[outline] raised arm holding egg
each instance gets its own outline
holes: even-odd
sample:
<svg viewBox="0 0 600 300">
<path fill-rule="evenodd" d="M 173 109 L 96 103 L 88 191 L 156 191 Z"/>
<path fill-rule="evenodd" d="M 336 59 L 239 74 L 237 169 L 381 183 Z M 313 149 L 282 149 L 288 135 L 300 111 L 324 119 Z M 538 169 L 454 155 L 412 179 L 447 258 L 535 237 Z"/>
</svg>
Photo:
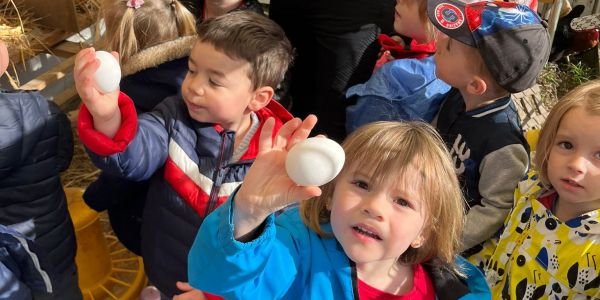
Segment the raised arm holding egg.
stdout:
<svg viewBox="0 0 600 300">
<path fill-rule="evenodd" d="M 113 61 L 108 53 L 101 51 L 96 52 L 93 48 L 88 48 L 80 51 L 76 56 L 74 70 L 74 80 L 76 88 L 81 99 L 84 104 L 93 117 L 94 125 L 95 129 L 112 139 L 121 124 L 121 116 L 118 105 L 118 93 L 119 95 L 118 83 L 120 79 L 120 70 L 118 62 L 118 55 L 115 51 L 112 54 Z"/>
</svg>

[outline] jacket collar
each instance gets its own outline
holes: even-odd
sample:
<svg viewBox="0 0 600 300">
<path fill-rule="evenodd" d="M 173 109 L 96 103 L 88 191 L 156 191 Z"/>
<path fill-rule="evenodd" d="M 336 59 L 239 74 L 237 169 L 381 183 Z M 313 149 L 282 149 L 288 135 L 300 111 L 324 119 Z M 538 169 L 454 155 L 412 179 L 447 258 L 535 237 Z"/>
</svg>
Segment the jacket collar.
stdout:
<svg viewBox="0 0 600 300">
<path fill-rule="evenodd" d="M 189 56 L 192 47 L 197 38 L 196 36 L 186 36 L 180 38 L 144 49 L 131 57 L 122 67 L 122 76 L 124 77 L 149 68 L 155 67 L 163 63 L 177 59 Z"/>
</svg>

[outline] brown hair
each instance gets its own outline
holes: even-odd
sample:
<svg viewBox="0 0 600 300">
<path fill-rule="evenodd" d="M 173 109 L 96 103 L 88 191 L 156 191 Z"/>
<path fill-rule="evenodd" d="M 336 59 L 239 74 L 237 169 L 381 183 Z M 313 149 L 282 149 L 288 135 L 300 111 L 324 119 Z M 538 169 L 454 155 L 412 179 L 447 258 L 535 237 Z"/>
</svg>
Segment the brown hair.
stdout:
<svg viewBox="0 0 600 300">
<path fill-rule="evenodd" d="M 250 63 L 250 70 L 248 75 L 252 82 L 254 89 L 264 86 L 276 87 L 282 80 L 293 58 L 293 49 L 283 30 L 275 22 L 257 13 L 246 11 L 236 11 L 218 17 L 205 20 L 197 28 L 200 42 L 207 42 L 233 59 L 242 59 Z"/>
<path fill-rule="evenodd" d="M 103 48 L 109 51 L 118 51 L 121 58 L 121 63 L 125 63 L 129 58 L 144 49 L 181 37 L 195 34 L 195 17 L 177 0 L 146 0 L 138 9 L 127 7 L 127 0 L 104 0 L 102 4 L 102 13 L 106 26 L 106 32 L 103 42 Z"/>
<path fill-rule="evenodd" d="M 359 128 L 346 139 L 342 146 L 346 154 L 346 160 L 341 173 L 350 171 L 350 168 L 374 168 L 373 178 L 380 184 L 387 180 L 392 180 L 405 172 L 409 165 L 416 166 L 420 172 L 420 181 L 415 183 L 421 195 L 425 216 L 424 230 L 425 242 L 420 248 L 410 248 L 399 257 L 399 262 L 408 264 L 419 263 L 435 257 L 452 266 L 457 252 L 465 215 L 464 201 L 450 156 L 440 136 L 430 125 L 420 122 L 375 122 Z M 301 215 L 306 225 L 323 237 L 330 235 L 321 228 L 321 224 L 330 222 L 330 212 L 327 208 L 327 203 L 333 195 L 336 184 L 335 180 L 322 187 L 322 195 L 301 203 Z"/>
<path fill-rule="evenodd" d="M 546 185 L 550 185 L 547 174 L 548 161 L 551 150 L 555 142 L 555 138 L 561 122 L 565 114 L 572 109 L 578 107 L 584 108 L 587 113 L 597 116 L 600 115 L 600 80 L 594 80 L 578 87 L 568 93 L 559 100 L 554 106 L 550 112 L 541 130 L 534 158 L 534 165 L 542 182 Z M 593 129 L 582 129 L 585 130 L 595 130 Z"/>
</svg>

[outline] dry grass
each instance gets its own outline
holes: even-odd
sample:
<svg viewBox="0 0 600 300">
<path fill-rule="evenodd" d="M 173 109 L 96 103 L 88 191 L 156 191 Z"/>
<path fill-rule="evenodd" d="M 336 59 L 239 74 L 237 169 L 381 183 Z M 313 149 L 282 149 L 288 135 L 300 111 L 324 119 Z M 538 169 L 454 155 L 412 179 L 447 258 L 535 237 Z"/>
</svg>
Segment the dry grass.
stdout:
<svg viewBox="0 0 600 300">
<path fill-rule="evenodd" d="M 68 112 L 69 118 L 71 121 L 74 138 L 74 143 L 75 145 L 73 158 L 70 167 L 64 172 L 61 175 L 62 182 L 64 187 L 76 187 L 85 188 L 98 177 L 100 171 L 90 160 L 84 148 L 79 139 L 76 128 L 76 123 L 78 110 Z"/>
</svg>

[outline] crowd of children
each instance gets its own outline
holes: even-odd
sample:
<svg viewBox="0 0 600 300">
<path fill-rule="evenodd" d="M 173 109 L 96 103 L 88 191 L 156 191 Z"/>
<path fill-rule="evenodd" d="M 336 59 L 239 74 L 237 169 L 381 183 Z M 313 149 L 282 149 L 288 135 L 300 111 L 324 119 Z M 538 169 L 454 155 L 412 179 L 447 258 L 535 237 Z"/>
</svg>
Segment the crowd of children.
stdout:
<svg viewBox="0 0 600 300">
<path fill-rule="evenodd" d="M 531 7 L 511 2 L 488 1 L 466 3 L 459 0 L 396 0 L 393 28 L 396 36 L 380 35 L 381 58 L 370 65 L 368 81 L 349 88 L 344 149 L 346 160 L 338 176 L 323 186 L 298 186 L 288 177 L 285 166 L 288 150 L 311 135 L 332 129 L 332 138 L 339 138 L 338 119 L 326 119 L 340 112 L 307 111 L 297 119 L 273 98 L 294 58 L 294 42 L 278 24 L 264 16 L 260 4 L 254 1 L 129 0 L 104 2 L 104 18 L 108 28 L 102 47 L 119 59 L 125 73 L 118 92 L 102 93 L 92 79 L 99 65 L 93 48 L 83 49 L 75 58 L 74 81 L 82 103 L 78 119 L 78 133 L 91 159 L 104 173 L 86 190 L 85 201 L 97 210 L 108 209 L 113 227 L 126 246 L 143 257 L 146 274 L 163 299 L 449 299 L 591 299 L 600 297 L 600 180 L 600 137 L 593 129 L 600 125 L 600 80 L 585 84 L 568 93 L 553 107 L 541 131 L 536 154 L 531 156 L 511 94 L 530 88 L 548 59 L 550 48 L 546 24 Z M 0 266 L 0 298 L 81 299 L 76 280 L 74 233 L 57 173 L 68 166 L 72 153 L 72 136 L 63 113 L 35 92 L 0 92 L 0 196 Z M 8 55 L 0 42 L 0 66 L 6 69 Z M 302 110 L 325 104 L 292 102 Z M 290 81 L 292 94 L 299 93 L 296 79 Z M 312 11 L 309 3 L 302 12 Z"/>
</svg>

